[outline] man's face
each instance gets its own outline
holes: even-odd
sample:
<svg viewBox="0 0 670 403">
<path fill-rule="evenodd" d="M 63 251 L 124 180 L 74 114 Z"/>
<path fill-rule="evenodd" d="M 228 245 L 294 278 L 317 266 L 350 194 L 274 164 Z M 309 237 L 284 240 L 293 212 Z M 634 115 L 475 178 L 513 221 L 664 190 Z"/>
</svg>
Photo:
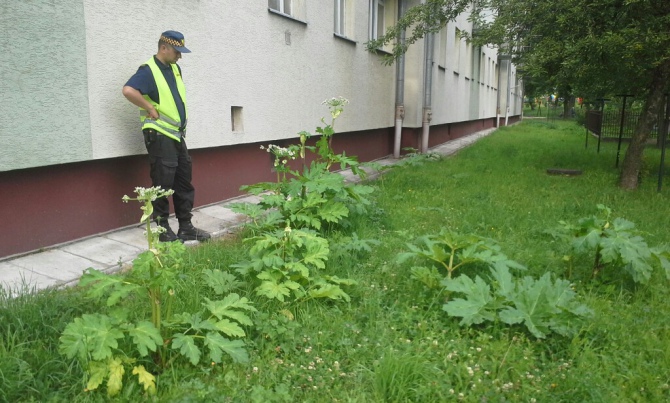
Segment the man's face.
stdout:
<svg viewBox="0 0 670 403">
<path fill-rule="evenodd" d="M 171 64 L 177 63 L 177 62 L 181 57 L 181 52 L 177 51 L 173 46 L 167 45 L 163 45 L 164 49 L 163 49 L 166 61 Z"/>
</svg>

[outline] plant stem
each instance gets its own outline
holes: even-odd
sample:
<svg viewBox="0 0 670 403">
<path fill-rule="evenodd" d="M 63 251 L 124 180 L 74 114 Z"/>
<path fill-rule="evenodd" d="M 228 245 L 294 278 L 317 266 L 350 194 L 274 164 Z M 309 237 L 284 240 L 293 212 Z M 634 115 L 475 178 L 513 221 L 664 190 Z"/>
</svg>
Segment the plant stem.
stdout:
<svg viewBox="0 0 670 403">
<path fill-rule="evenodd" d="M 593 270 L 592 277 L 594 280 L 600 270 L 601 263 L 600 262 L 600 249 L 601 251 L 600 245 L 598 245 L 596 251 L 596 253 L 594 265 Z"/>
</svg>

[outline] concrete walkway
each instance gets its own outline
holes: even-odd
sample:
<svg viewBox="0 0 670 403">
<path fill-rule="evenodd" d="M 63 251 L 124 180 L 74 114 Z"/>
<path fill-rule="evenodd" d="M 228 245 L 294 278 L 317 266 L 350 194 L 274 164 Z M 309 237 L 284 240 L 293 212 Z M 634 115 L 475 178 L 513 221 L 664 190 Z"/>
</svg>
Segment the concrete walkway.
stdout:
<svg viewBox="0 0 670 403">
<path fill-rule="evenodd" d="M 0 287 L 6 292 L 15 295 L 53 287 L 61 287 L 76 284 L 83 271 L 90 267 L 109 273 L 118 271 L 132 262 L 136 256 L 147 248 L 147 242 L 143 234 L 145 226 L 138 224 L 133 226 L 123 228 L 43 249 L 37 252 L 8 258 L 0 259 Z M 214 239 L 232 231 L 244 221 L 245 216 L 237 214 L 227 207 L 231 203 L 248 201 L 253 202 L 258 200 L 254 195 L 225 201 L 193 210 L 193 224 L 212 233 Z M 463 148 L 492 133 L 496 129 L 487 129 L 434 147 L 429 151 L 446 156 L 451 155 Z M 348 182 L 360 179 L 348 170 L 340 172 Z M 382 165 L 392 165 L 397 161 L 392 156 L 376 161 Z M 177 219 L 171 218 L 171 228 L 178 228 Z M 198 241 L 190 241 L 186 245 L 197 245 Z"/>
</svg>

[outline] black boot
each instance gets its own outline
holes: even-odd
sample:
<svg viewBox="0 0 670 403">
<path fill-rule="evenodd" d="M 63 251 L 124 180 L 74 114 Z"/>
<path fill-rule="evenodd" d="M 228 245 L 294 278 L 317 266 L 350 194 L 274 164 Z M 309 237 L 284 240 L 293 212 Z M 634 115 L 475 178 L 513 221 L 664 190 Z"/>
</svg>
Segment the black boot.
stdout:
<svg viewBox="0 0 670 403">
<path fill-rule="evenodd" d="M 207 232 L 203 230 L 197 228 L 193 226 L 191 222 L 183 222 L 185 223 L 180 223 L 180 227 L 177 236 L 180 240 L 185 241 L 197 240 L 198 241 L 207 241 L 211 239 L 211 235 Z"/>
<path fill-rule="evenodd" d="M 170 226 L 166 219 L 165 220 L 157 219 L 156 221 L 158 226 L 165 230 L 159 234 L 159 242 L 171 242 L 179 240 L 180 242 L 184 242 L 180 239 L 179 239 Z"/>
</svg>

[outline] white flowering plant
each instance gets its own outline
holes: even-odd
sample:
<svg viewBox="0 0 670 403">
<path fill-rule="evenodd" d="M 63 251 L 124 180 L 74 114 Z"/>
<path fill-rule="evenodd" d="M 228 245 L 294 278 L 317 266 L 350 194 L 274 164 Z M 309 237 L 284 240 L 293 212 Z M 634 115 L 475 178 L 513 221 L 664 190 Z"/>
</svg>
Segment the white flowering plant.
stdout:
<svg viewBox="0 0 670 403">
<path fill-rule="evenodd" d="M 312 134 L 305 131 L 299 133 L 300 144 L 283 147 L 272 144 L 260 148 L 274 155 L 273 168 L 277 173 L 277 183 L 264 182 L 241 187 L 242 190 L 261 197 L 259 204 L 263 211 L 278 211 L 280 219 L 273 215 L 269 216 L 273 220 L 264 222 L 271 228 L 288 220 L 293 228 L 310 228 L 319 231 L 338 224 L 353 212 L 363 213 L 371 203 L 367 196 L 373 191 L 372 187 L 359 184 L 346 184 L 342 175 L 332 172 L 331 167 L 335 164 L 340 164 L 341 169 L 349 168 L 358 175 L 364 178 L 365 174 L 355 157 L 347 156 L 346 153 L 336 154 L 331 147 L 335 121 L 342 113 L 348 101 L 340 96 L 323 102 L 329 107 L 332 121 L 324 126 L 316 129 L 319 138 L 314 145 L 309 145 Z M 239 213 L 253 215 L 254 222 L 258 224 L 259 210 L 244 203 L 231 205 L 233 210 Z M 299 158 L 302 163 L 302 170 L 291 169 L 290 162 Z M 315 155 L 308 165 L 308 152 Z"/>
<path fill-rule="evenodd" d="M 330 253 L 327 240 L 322 237 L 323 233 L 341 224 L 352 213 L 362 213 L 372 203 L 365 197 L 373 191 L 372 187 L 359 184 L 347 184 L 342 175 L 330 171 L 333 164 L 339 163 L 341 168 L 351 168 L 354 173 L 364 175 L 356 159 L 345 154 L 336 154 L 332 148 L 335 121 L 342 113 L 348 101 L 341 97 L 323 101 L 330 109 L 331 122 L 315 129 L 320 138 L 313 145 L 309 145 L 313 134 L 304 131 L 299 134 L 299 144 L 283 147 L 272 144 L 261 148 L 274 156 L 273 167 L 277 173 L 277 183 L 259 183 L 241 188 L 261 198 L 259 204 L 239 203 L 231 206 L 233 211 L 248 215 L 253 221 L 255 235 L 244 241 L 252 244 L 248 261 L 234 265 L 242 275 L 253 277 L 257 294 L 281 301 L 288 299 L 301 300 L 316 298 L 324 298 L 348 300 L 349 296 L 344 291 L 343 286 L 352 285 L 354 281 L 321 274 Z M 290 169 L 290 162 L 300 158 L 302 169 Z"/>
<path fill-rule="evenodd" d="M 195 366 L 207 356 L 206 362 L 221 363 L 225 354 L 235 362 L 247 362 L 248 356 L 241 338 L 246 336 L 242 326 L 251 326 L 252 322 L 244 311 L 256 311 L 248 300 L 234 293 L 217 300 L 204 299 L 199 311 L 174 314 L 175 299 L 182 295 L 178 291 L 183 275 L 185 246 L 179 242 L 157 242 L 158 231 L 151 230 L 152 201 L 172 194 L 158 187 L 135 189 L 136 197 L 123 196 L 124 203 L 134 200 L 142 203 L 142 223 L 146 224 L 149 249 L 138 256 L 133 262 L 132 270 L 123 276 L 112 275 L 90 268 L 86 270 L 78 285 L 85 288 L 87 297 L 93 300 L 106 300 L 108 312 L 82 315 L 66 326 L 60 338 L 59 352 L 71 359 L 77 359 L 85 370 L 87 390 L 96 390 L 104 383 L 109 397 L 117 396 L 132 375 L 148 395 L 154 395 L 157 389 L 155 374 L 163 371 L 178 357 L 183 357 Z M 208 272 L 203 274 L 205 283 L 218 294 L 231 281 L 220 273 Z M 147 313 L 128 309 L 129 300 L 147 301 L 149 308 Z"/>
</svg>

